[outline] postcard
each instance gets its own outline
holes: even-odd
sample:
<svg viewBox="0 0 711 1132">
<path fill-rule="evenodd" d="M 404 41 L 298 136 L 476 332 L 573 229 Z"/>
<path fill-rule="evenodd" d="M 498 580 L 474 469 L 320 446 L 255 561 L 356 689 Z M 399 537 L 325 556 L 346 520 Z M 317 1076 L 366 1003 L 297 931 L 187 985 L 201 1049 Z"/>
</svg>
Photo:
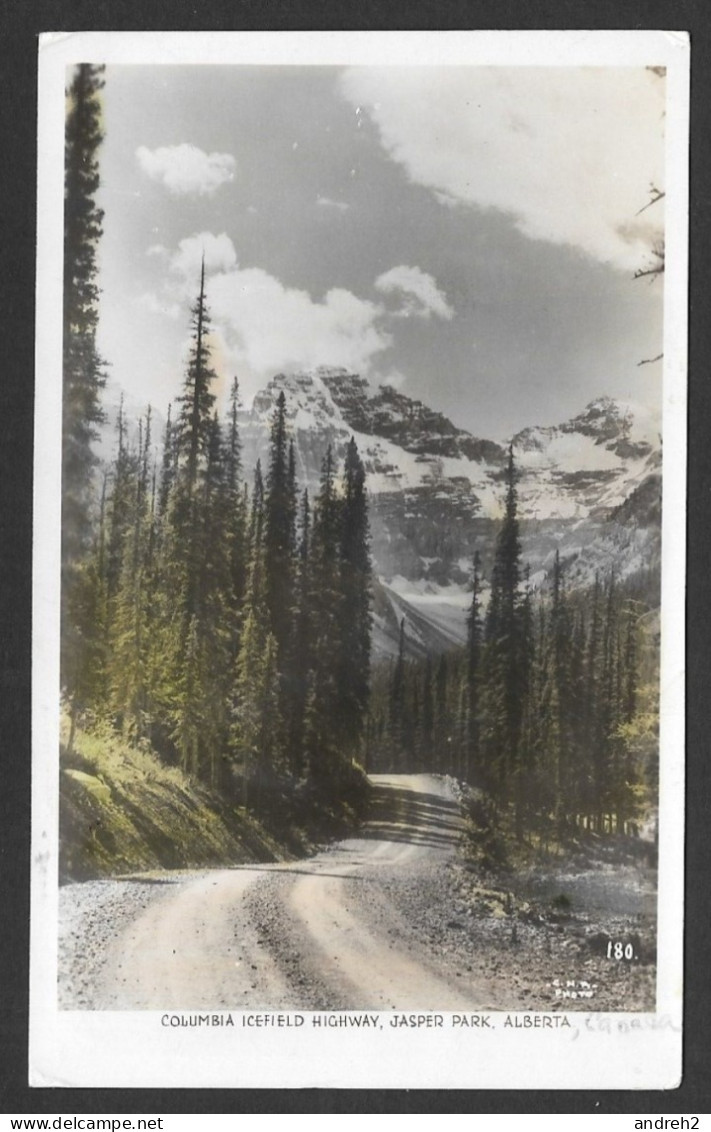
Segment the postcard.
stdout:
<svg viewBox="0 0 711 1132">
<path fill-rule="evenodd" d="M 681 1079 L 682 1016 L 687 212 L 689 41 L 684 31 L 292 33 L 48 33 L 40 39 L 38 265 L 33 668 L 33 846 L 30 1083 L 35 1086 L 518 1088 L 674 1088 Z"/>
</svg>

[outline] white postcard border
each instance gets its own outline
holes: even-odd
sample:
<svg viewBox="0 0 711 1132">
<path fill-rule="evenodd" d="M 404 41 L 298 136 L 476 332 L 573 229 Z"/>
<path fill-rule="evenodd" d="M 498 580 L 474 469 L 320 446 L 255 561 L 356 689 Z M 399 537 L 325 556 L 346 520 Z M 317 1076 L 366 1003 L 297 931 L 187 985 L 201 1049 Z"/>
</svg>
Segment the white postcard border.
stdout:
<svg viewBox="0 0 711 1132">
<path fill-rule="evenodd" d="M 689 44 L 686 32 L 622 32 L 162 33 L 48 33 L 40 46 L 38 201 L 38 243 L 33 598 L 33 768 L 30 1045 L 30 1084 L 37 1086 L 283 1087 L 674 1088 L 681 1076 L 683 872 L 685 515 L 686 511 L 686 328 L 688 191 Z M 504 1025 L 505 1020 L 535 1016 L 496 1014 L 494 1032 L 463 1032 L 446 1024 L 440 1029 L 391 1029 L 388 1014 L 373 1032 L 313 1025 L 309 1013 L 301 1027 L 249 1028 L 235 1010 L 232 1025 L 163 1024 L 161 1014 L 69 1012 L 57 1009 L 57 908 L 59 612 L 61 365 L 63 145 L 65 67 L 78 62 L 165 64 L 185 63 L 455 65 L 664 65 L 667 69 L 667 242 L 665 263 L 662 702 L 657 1013 L 633 1015 L 570 1012 L 570 1029 Z"/>
</svg>

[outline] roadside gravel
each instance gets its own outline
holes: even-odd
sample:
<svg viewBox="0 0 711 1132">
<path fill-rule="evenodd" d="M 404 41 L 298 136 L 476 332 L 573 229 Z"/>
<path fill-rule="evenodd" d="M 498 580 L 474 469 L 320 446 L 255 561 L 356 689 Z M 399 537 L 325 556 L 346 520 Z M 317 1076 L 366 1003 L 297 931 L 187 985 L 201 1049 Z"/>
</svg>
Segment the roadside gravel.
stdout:
<svg viewBox="0 0 711 1132">
<path fill-rule="evenodd" d="M 462 825 L 448 783 L 423 776 L 379 782 L 380 800 L 361 836 L 332 845 L 309 859 L 289 864 L 195 873 L 163 873 L 65 886 L 60 893 L 60 1008 L 73 1009 L 223 1008 L 321 1010 L 354 1009 L 636 1011 L 654 1009 L 655 971 L 653 871 L 640 865 L 560 862 L 511 876 L 488 876 L 469 868 L 457 847 Z M 636 958 L 630 962 L 608 957 L 608 941 L 632 942 Z"/>
<path fill-rule="evenodd" d="M 173 886 L 184 882 L 190 873 L 177 872 L 122 879 L 104 879 L 71 884 L 60 887 L 58 917 L 58 1002 L 60 1009 L 95 1009 L 95 992 L 112 947 L 131 923 L 155 901 L 168 894 Z"/>
</svg>

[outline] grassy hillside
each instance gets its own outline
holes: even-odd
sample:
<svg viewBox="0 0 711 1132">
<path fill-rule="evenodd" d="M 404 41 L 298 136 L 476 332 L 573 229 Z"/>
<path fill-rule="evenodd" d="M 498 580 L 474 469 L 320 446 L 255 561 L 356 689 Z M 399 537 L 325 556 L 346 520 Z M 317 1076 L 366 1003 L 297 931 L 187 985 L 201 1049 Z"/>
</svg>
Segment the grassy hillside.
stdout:
<svg viewBox="0 0 711 1132">
<path fill-rule="evenodd" d="M 188 779 L 179 769 L 164 766 L 149 750 L 132 748 L 109 730 L 100 734 L 77 733 L 71 754 L 62 746 L 60 764 L 60 879 L 64 882 L 160 868 L 186 868 L 284 859 L 290 854 L 248 815 L 227 807 L 203 787 Z"/>
</svg>

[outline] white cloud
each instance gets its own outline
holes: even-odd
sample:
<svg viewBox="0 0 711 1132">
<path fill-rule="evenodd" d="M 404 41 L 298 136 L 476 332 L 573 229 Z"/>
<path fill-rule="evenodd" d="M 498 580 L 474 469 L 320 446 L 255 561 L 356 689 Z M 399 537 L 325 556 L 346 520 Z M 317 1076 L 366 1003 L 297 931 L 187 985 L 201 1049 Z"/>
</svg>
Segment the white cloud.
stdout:
<svg viewBox="0 0 711 1132">
<path fill-rule="evenodd" d="M 353 370 L 368 372 L 372 357 L 390 346 L 390 336 L 378 321 L 383 312 L 379 306 L 342 288 L 333 288 L 318 302 L 304 290 L 289 288 L 260 268 L 235 269 L 210 277 L 208 295 L 212 318 L 221 328 L 227 345 L 232 349 L 236 362 L 245 364 L 254 376 L 264 377 L 281 369 L 308 368 L 323 364 L 341 365 Z"/>
<path fill-rule="evenodd" d="M 394 390 L 400 390 L 408 378 L 400 371 L 395 369 L 393 370 L 389 370 L 385 376 L 380 380 L 380 385 L 384 387 L 388 387 Z"/>
<path fill-rule="evenodd" d="M 663 189 L 663 143 L 664 79 L 644 68 L 539 68 L 445 68 L 351 68 L 342 75 L 341 88 L 347 100 L 367 110 L 378 127 L 383 147 L 406 171 L 412 181 L 430 188 L 444 205 L 454 201 L 510 212 L 520 230 L 531 238 L 571 245 L 628 272 L 637 267 L 660 232 L 662 205 L 635 216 L 649 198 L 650 184 Z"/>
<path fill-rule="evenodd" d="M 373 368 L 374 360 L 393 344 L 390 327 L 407 312 L 427 319 L 432 314 L 448 319 L 454 314 L 433 278 L 418 267 L 397 266 L 380 275 L 373 285 L 377 292 L 398 296 L 398 310 L 388 310 L 384 303 L 361 297 L 344 288 L 332 288 L 321 298 L 313 298 L 306 290 L 289 287 L 260 267 L 241 267 L 232 240 L 224 232 L 219 235 L 206 231 L 182 239 L 168 262 L 183 301 L 193 302 L 197 293 L 202 255 L 205 254 L 207 300 L 215 335 L 220 344 L 220 372 L 238 372 L 248 396 L 266 379 L 280 370 L 311 368 L 324 364 L 342 366 L 367 376 Z M 393 371 L 392 384 L 401 383 L 405 377 Z M 170 294 L 174 297 L 177 287 L 171 283 Z"/>
<path fill-rule="evenodd" d="M 187 143 L 161 148 L 153 150 L 141 145 L 136 151 L 136 157 L 143 172 L 153 180 L 160 182 L 174 195 L 194 194 L 211 195 L 223 184 L 233 179 L 236 165 L 234 156 L 224 153 L 206 153 L 197 147 Z"/>
<path fill-rule="evenodd" d="M 332 199 L 326 196 L 318 195 L 316 204 L 320 207 L 345 212 L 351 207 L 347 202 Z"/>
<path fill-rule="evenodd" d="M 246 395 L 253 392 L 263 380 L 282 370 L 314 367 L 323 364 L 339 365 L 367 374 L 373 358 L 391 345 L 391 337 L 384 323 L 387 313 L 381 304 L 362 298 L 343 288 L 330 289 L 319 301 L 304 290 L 288 287 L 260 267 L 240 267 L 233 243 L 227 235 L 202 232 L 182 240 L 170 261 L 171 270 L 180 277 L 182 297 L 189 302 L 196 296 L 202 255 L 204 249 L 207 279 L 207 299 L 213 325 L 220 340 L 223 365 L 230 372 L 239 371 Z"/>
<path fill-rule="evenodd" d="M 160 314 L 172 320 L 177 320 L 181 310 L 180 305 L 167 299 L 164 299 L 152 292 L 145 292 L 135 297 L 134 302 L 139 306 L 153 314 Z"/>
<path fill-rule="evenodd" d="M 416 266 L 399 265 L 380 275 L 375 282 L 375 287 L 384 294 L 399 294 L 404 297 L 404 305 L 398 313 L 407 316 L 412 315 L 428 319 L 433 313 L 442 319 L 450 320 L 455 313 L 448 303 L 445 295 L 438 287 L 433 277 Z"/>
<path fill-rule="evenodd" d="M 170 269 L 183 276 L 188 284 L 193 285 L 199 280 L 202 258 L 204 254 L 206 273 L 222 272 L 232 270 L 237 264 L 237 255 L 231 239 L 224 233 L 217 235 L 207 231 L 182 239 L 179 243 L 177 252 L 170 259 Z"/>
</svg>

